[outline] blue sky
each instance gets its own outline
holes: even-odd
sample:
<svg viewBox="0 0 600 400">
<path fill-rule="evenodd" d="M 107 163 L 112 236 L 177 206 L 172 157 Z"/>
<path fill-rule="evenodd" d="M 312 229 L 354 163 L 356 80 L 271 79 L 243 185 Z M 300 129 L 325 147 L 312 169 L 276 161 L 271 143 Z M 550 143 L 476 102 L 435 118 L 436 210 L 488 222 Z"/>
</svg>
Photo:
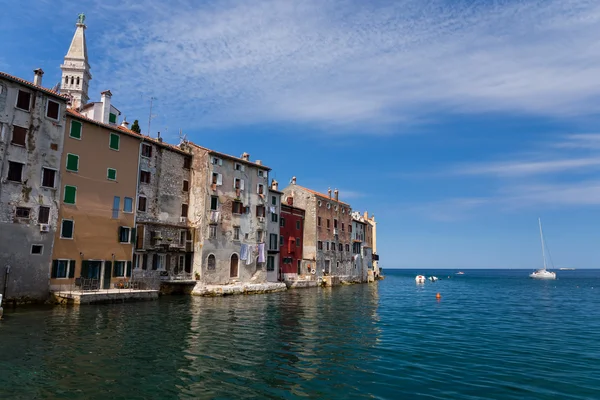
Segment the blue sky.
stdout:
<svg viewBox="0 0 600 400">
<path fill-rule="evenodd" d="M 78 13 L 86 13 L 88 51 L 92 75 L 90 98 L 98 102 L 101 90 L 111 89 L 115 105 L 131 120 L 138 119 L 146 132 L 150 97 L 156 97 L 152 130 L 177 143 L 179 128 L 199 144 L 238 156 L 245 151 L 274 169 L 272 175 L 284 185 L 296 174 L 299 184 L 321 191 L 338 187 L 341 199 L 352 204 L 354 209 L 374 213 L 378 221 L 378 247 L 383 268 L 536 268 L 542 264 L 536 218 L 541 217 L 555 267 L 600 268 L 600 189 L 600 3 L 595 0 L 503 0 L 491 1 L 457 0 L 354 1 L 332 0 L 276 1 L 106 0 L 102 2 L 49 0 L 14 2 L 1 0 L 3 12 L 0 18 L 0 70 L 32 80 L 34 68 L 43 67 L 45 85 L 50 87 L 60 80 L 60 65 L 70 43 Z"/>
</svg>

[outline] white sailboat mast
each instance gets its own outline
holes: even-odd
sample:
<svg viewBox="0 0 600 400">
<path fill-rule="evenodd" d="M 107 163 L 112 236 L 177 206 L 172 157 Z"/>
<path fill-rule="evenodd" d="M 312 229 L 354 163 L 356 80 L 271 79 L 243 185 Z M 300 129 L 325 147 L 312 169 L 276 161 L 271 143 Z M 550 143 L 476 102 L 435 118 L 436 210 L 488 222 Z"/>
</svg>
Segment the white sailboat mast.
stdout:
<svg viewBox="0 0 600 400">
<path fill-rule="evenodd" d="M 544 270 L 548 269 L 547 268 L 545 254 L 545 248 L 543 234 L 542 229 L 541 220 L 542 219 L 538 218 L 539 227 L 540 231 L 541 244 L 542 248 L 543 260 L 544 266 Z"/>
</svg>

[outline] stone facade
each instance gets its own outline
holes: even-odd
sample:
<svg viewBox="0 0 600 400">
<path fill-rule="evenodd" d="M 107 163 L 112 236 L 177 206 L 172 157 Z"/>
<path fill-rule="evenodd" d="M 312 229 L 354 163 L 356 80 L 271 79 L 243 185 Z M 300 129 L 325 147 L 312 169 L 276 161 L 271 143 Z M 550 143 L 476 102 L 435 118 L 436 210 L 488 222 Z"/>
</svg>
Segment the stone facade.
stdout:
<svg viewBox="0 0 600 400">
<path fill-rule="evenodd" d="M 291 196 L 286 199 L 286 203 L 281 205 L 281 224 L 280 233 L 281 237 L 280 260 L 280 267 L 283 280 L 287 282 L 297 280 L 304 275 L 305 280 L 307 276 L 303 267 L 303 256 L 304 236 L 305 212 L 304 210 L 293 206 L 293 199 Z M 308 272 L 311 259 L 307 259 L 305 264 L 306 272 Z M 313 268 L 309 268 L 312 274 Z"/>
<path fill-rule="evenodd" d="M 218 285 L 241 282 L 252 282 L 257 283 L 266 281 L 266 252 L 265 239 L 267 227 L 268 191 L 268 167 L 262 165 L 260 161 L 250 162 L 248 154 L 244 153 L 240 158 L 209 150 L 192 144 L 194 160 L 193 182 L 195 186 L 191 194 L 192 216 L 197 236 L 194 243 L 195 252 L 194 271 L 203 285 Z M 245 247 L 249 249 L 250 256 L 245 257 L 242 251 Z M 258 263 L 259 248 L 264 259 Z"/>
<path fill-rule="evenodd" d="M 193 249 L 193 230 L 188 228 L 192 158 L 191 154 L 178 147 L 165 144 L 161 141 L 143 137 L 140 152 L 140 164 L 136 220 L 136 241 L 134 261 L 134 270 L 159 270 L 165 279 L 192 279 Z"/>
<path fill-rule="evenodd" d="M 43 71 L 36 70 L 34 84 L 0 72 L 0 290 L 4 287 L 6 279 L 7 290 L 5 300 L 29 301 L 45 300 L 49 296 L 48 275 L 57 222 L 61 180 L 60 171 L 65 123 L 66 98 L 41 87 Z M 5 273 L 9 266 L 9 274 Z"/>
<path fill-rule="evenodd" d="M 293 205 L 305 210 L 304 242 L 303 248 L 304 260 L 300 275 L 311 274 L 312 268 L 316 267 L 316 276 L 320 278 L 324 275 L 340 277 L 341 280 L 355 280 L 355 273 L 352 261 L 350 225 L 352 221 L 351 216 L 352 209 L 349 204 L 339 201 L 339 193 L 335 189 L 333 197 L 330 189 L 327 195 L 297 185 L 295 176 L 291 184 L 283 190 L 285 198 L 291 197 Z"/>
<path fill-rule="evenodd" d="M 274 179 L 268 192 L 267 229 L 267 235 L 265 238 L 265 243 L 267 254 L 266 266 L 267 278 L 268 282 L 275 282 L 280 280 L 280 267 L 279 263 L 280 241 L 281 204 L 281 194 L 283 193 L 278 190 L 278 184 Z"/>
<path fill-rule="evenodd" d="M 87 52 L 87 46 L 85 38 L 85 33 L 86 25 L 79 20 L 76 25 L 76 30 L 72 39 L 72 42 L 61 66 L 62 73 L 61 82 L 61 93 L 67 94 L 71 100 L 71 107 L 78 109 L 89 101 L 88 94 L 89 82 L 92 78 L 88 61 Z"/>
<path fill-rule="evenodd" d="M 362 281 L 366 281 L 369 269 L 372 269 L 370 251 L 368 245 L 365 240 L 366 236 L 366 227 L 367 225 L 362 215 L 358 212 L 352 212 L 352 245 L 353 261 L 355 270 L 358 271 Z M 370 264 L 371 268 L 369 268 Z"/>
</svg>

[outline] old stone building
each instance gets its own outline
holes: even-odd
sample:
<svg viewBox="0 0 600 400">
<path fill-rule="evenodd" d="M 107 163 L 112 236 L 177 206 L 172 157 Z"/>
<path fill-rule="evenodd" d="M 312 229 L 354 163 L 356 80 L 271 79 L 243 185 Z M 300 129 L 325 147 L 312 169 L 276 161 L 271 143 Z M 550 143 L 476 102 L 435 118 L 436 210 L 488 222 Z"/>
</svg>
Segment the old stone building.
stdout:
<svg viewBox="0 0 600 400">
<path fill-rule="evenodd" d="M 368 212 L 365 211 L 363 218 L 366 223 L 366 229 L 365 238 L 366 242 L 370 249 L 372 253 L 372 266 L 375 278 L 380 277 L 379 256 L 377 252 L 377 238 L 376 231 L 377 223 L 373 214 L 369 219 Z"/>
<path fill-rule="evenodd" d="M 303 271 L 316 271 L 316 269 L 308 268 L 312 260 L 306 260 L 306 265 L 303 270 L 303 257 L 304 237 L 305 211 L 293 205 L 293 197 L 289 195 L 281 206 L 280 222 L 280 242 L 281 246 L 280 251 L 280 266 L 281 276 L 284 281 L 294 281 L 299 279 L 303 275 Z"/>
<path fill-rule="evenodd" d="M 362 281 L 366 281 L 368 276 L 369 266 L 371 262 L 369 249 L 367 251 L 368 244 L 366 241 L 366 228 L 367 224 L 361 213 L 357 211 L 352 213 L 352 248 L 354 269 L 357 271 Z M 369 256 L 367 259 L 367 252 Z"/>
<path fill-rule="evenodd" d="M 281 215 L 281 198 L 282 192 L 278 190 L 278 182 L 273 180 L 268 191 L 268 203 L 267 232 L 267 236 L 265 240 L 267 248 L 267 257 L 266 264 L 267 280 L 270 282 L 275 282 L 280 280 L 280 267 L 279 263 L 280 241 L 280 224 L 282 224 Z"/>
<path fill-rule="evenodd" d="M 198 273 L 198 279 L 205 284 L 224 284 L 238 282 L 266 282 L 266 256 L 265 241 L 267 225 L 268 193 L 268 173 L 271 169 L 261 164 L 260 160 L 250 161 L 250 157 L 246 152 L 239 158 L 214 151 L 189 143 L 193 156 L 193 166 L 192 189 L 190 193 L 190 225 L 194 230 L 194 273 Z"/>
<path fill-rule="evenodd" d="M 49 295 L 48 274 L 57 222 L 61 180 L 60 168 L 62 154 L 67 98 L 42 87 L 43 70 L 39 69 L 35 72 L 34 83 L 0 72 L 0 291 L 6 286 L 5 300 L 44 300 Z"/>
<path fill-rule="evenodd" d="M 164 279 L 191 279 L 193 258 L 193 231 L 188 228 L 188 215 L 190 203 L 190 194 L 192 155 L 179 147 L 167 144 L 160 139 L 154 139 L 143 136 L 141 145 L 137 203 L 136 230 L 137 235 L 134 260 L 134 269 L 139 270 L 151 270 L 160 271 Z"/>
<path fill-rule="evenodd" d="M 285 198 L 292 197 L 294 206 L 305 209 L 304 244 L 303 253 L 304 261 L 299 275 L 312 274 L 312 268 L 316 267 L 316 271 L 313 275 L 320 277 L 324 275 L 336 277 L 341 280 L 352 280 L 356 279 L 355 273 L 352 262 L 350 226 L 352 222 L 351 215 L 352 210 L 350 205 L 339 200 L 339 192 L 329 190 L 327 195 L 309 189 L 296 184 L 295 176 L 290 185 L 283 190 Z"/>
</svg>

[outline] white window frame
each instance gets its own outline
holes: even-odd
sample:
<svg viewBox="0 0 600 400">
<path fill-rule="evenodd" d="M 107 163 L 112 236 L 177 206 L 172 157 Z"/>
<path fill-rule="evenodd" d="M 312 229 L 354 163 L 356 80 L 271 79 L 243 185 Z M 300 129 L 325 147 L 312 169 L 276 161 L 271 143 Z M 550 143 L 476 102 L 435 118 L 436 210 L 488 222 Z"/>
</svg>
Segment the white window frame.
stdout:
<svg viewBox="0 0 600 400">
<path fill-rule="evenodd" d="M 233 187 L 234 190 L 238 190 L 243 191 L 245 186 L 244 184 L 244 180 L 240 178 L 234 178 L 234 182 Z M 240 189 L 236 188 L 236 182 L 239 181 L 240 183 L 239 188 Z"/>
<path fill-rule="evenodd" d="M 79 168 L 80 166 L 79 164 L 80 160 L 80 156 L 77 154 L 71 153 L 67 153 L 67 155 L 65 165 L 65 170 L 69 172 L 75 172 L 75 173 L 79 172 Z M 72 170 L 68 169 L 68 161 L 69 155 L 77 157 L 77 170 Z"/>
<path fill-rule="evenodd" d="M 52 100 L 49 97 L 46 102 L 45 113 L 45 117 L 53 121 L 59 121 L 60 119 L 61 109 L 61 105 L 59 102 Z M 49 103 L 51 102 L 56 103 L 58 106 L 58 114 L 56 119 L 53 118 L 49 116 L 48 115 Z"/>
<path fill-rule="evenodd" d="M 235 163 L 234 164 L 234 169 L 235 171 L 244 172 L 245 170 L 245 166 L 242 164 L 237 162 Z"/>
<path fill-rule="evenodd" d="M 156 254 L 155 256 L 159 257 L 158 258 L 157 267 L 157 271 L 165 271 L 166 269 L 166 254 Z"/>
<path fill-rule="evenodd" d="M 258 176 L 260 177 L 264 177 L 264 171 L 260 169 L 258 169 Z"/>
<path fill-rule="evenodd" d="M 122 244 L 127 244 L 131 243 L 132 228 L 127 226 L 120 226 L 119 235 L 119 243 Z M 121 241 L 120 233 L 121 229 L 128 229 L 127 240 L 126 242 Z"/>
<path fill-rule="evenodd" d="M 123 200 L 123 212 L 129 214 L 134 213 L 134 209 L 133 198 L 128 197 L 124 197 Z M 130 211 L 126 211 L 125 207 L 126 201 L 126 199 L 130 199 L 131 201 L 131 209 Z"/>
<path fill-rule="evenodd" d="M 78 140 L 82 140 L 83 132 L 83 123 L 80 121 L 72 119 L 70 122 L 69 127 L 69 137 Z M 73 122 L 78 122 L 80 125 L 81 126 L 80 131 L 80 137 L 78 138 L 71 135 L 72 128 Z"/>
<path fill-rule="evenodd" d="M 212 157 L 211 162 L 212 165 L 217 165 L 222 166 L 222 159 L 221 159 L 217 157 Z"/>
<path fill-rule="evenodd" d="M 261 183 L 258 183 L 257 186 L 257 194 L 260 194 L 265 195 L 265 185 Z M 261 187 L 262 189 L 262 194 L 261 191 Z"/>
<path fill-rule="evenodd" d="M 209 224 L 209 231 L 208 238 L 211 239 L 216 239 L 217 235 L 217 225 L 215 224 Z M 212 233 L 214 229 L 214 236 Z"/>
<path fill-rule="evenodd" d="M 56 261 L 61 262 L 66 262 L 65 275 L 65 277 L 60 277 L 50 278 L 53 279 L 71 279 L 69 278 L 70 266 L 70 261 L 72 260 L 66 259 L 56 259 Z"/>
<path fill-rule="evenodd" d="M 145 145 L 151 149 L 150 153 L 152 153 L 152 148 L 153 146 L 147 143 L 142 143 L 142 147 L 141 156 L 142 157 L 146 159 L 150 159 L 151 157 L 152 156 L 147 156 L 143 155 L 143 149 Z"/>
<path fill-rule="evenodd" d="M 55 189 L 56 187 L 56 183 L 58 174 L 58 170 L 54 168 L 48 167 L 42 167 L 42 175 L 40 183 L 41 188 L 42 187 Z M 45 186 L 43 185 L 44 175 L 44 169 L 46 169 L 51 170 L 55 172 L 53 186 Z"/>
<path fill-rule="evenodd" d="M 127 260 L 115 260 L 114 263 L 113 267 L 113 271 L 111 271 L 111 277 L 121 278 L 126 277 L 127 273 Z M 114 275 L 113 277 L 112 273 L 114 272 L 114 265 L 119 262 L 119 263 L 123 263 L 123 275 Z"/>
<path fill-rule="evenodd" d="M 109 135 L 109 150 L 116 151 L 120 151 L 120 139 L 121 135 L 117 133 L 113 132 L 110 132 Z M 117 136 L 118 138 L 118 148 L 116 149 L 112 148 L 111 145 L 111 139 L 113 135 Z"/>
<path fill-rule="evenodd" d="M 18 89 L 16 98 L 15 99 L 15 108 L 16 108 L 22 111 L 30 112 L 31 110 L 31 108 L 32 98 L 34 94 L 25 90 Z M 29 101 L 28 109 L 25 110 L 25 109 L 20 108 L 17 106 L 19 97 L 19 92 L 29 93 L 30 96 Z"/>
<path fill-rule="evenodd" d="M 42 256 L 43 254 L 44 249 L 44 245 L 42 244 L 32 244 L 30 250 L 30 255 L 37 256 Z M 33 248 L 34 246 L 38 246 L 42 248 L 41 249 L 40 253 L 35 253 L 33 252 Z"/>
<path fill-rule="evenodd" d="M 232 240 L 236 241 L 240 241 L 240 227 L 238 226 L 234 226 L 233 229 L 233 238 Z"/>
<path fill-rule="evenodd" d="M 180 245 L 184 245 L 186 244 L 187 236 L 187 230 L 180 230 L 179 235 L 179 243 Z"/>
<path fill-rule="evenodd" d="M 118 172 L 116 168 L 107 168 L 107 180 L 112 181 L 117 181 L 117 174 Z M 112 180 L 109 176 L 109 172 L 110 170 L 114 170 L 115 172 L 115 178 L 113 179 Z"/>
<path fill-rule="evenodd" d="M 61 218 L 60 233 L 60 239 L 71 240 L 75 239 L 74 238 L 74 220 L 72 219 Z M 72 237 L 64 237 L 63 234 L 63 225 L 64 221 L 71 221 L 72 223 Z"/>
<path fill-rule="evenodd" d="M 76 204 L 77 200 L 77 195 L 78 187 L 73 185 L 64 185 L 62 197 L 61 201 L 63 204 L 74 205 Z M 65 201 L 66 193 L 66 189 L 67 187 L 71 187 L 75 188 L 75 195 L 74 202 L 72 203 L 66 203 Z"/>
</svg>

